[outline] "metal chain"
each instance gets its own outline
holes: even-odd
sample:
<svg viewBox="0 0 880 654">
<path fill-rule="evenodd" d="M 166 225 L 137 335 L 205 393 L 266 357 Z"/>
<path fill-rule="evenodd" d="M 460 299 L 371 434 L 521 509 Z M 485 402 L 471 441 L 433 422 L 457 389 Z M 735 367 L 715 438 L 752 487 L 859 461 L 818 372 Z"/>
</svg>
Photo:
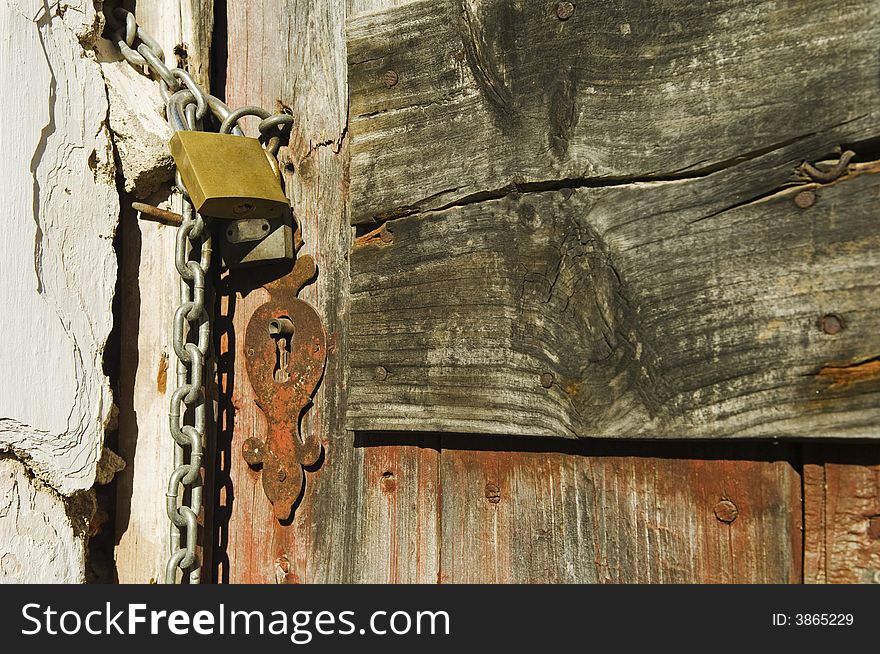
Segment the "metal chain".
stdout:
<svg viewBox="0 0 880 654">
<path fill-rule="evenodd" d="M 202 508 L 203 482 L 201 470 L 208 413 L 208 396 L 205 385 L 211 340 L 211 321 L 204 301 L 210 293 L 212 242 L 209 219 L 195 212 L 178 172 L 175 185 L 182 197 L 182 224 L 177 228 L 174 265 L 180 277 L 179 305 L 174 313 L 172 344 L 176 357 L 177 387 L 172 396 L 168 423 L 174 443 L 174 469 L 170 476 L 166 494 L 166 510 L 170 523 L 170 552 L 165 571 L 165 583 L 187 582 L 199 584 L 201 565 L 198 553 L 198 518 Z M 159 82 L 168 120 L 174 130 L 203 130 L 208 112 L 212 113 L 221 127 L 220 132 L 241 135 L 237 122 L 242 116 L 253 115 L 262 118 L 259 128 L 263 144 L 273 155 L 277 154 L 284 131 L 292 124 L 293 117 L 285 114 L 272 115 L 260 107 L 246 106 L 233 112 L 223 101 L 203 91 L 185 70 L 166 66 L 164 52 L 156 40 L 138 26 L 133 14 L 122 8 L 116 8 L 104 16 L 124 59 Z"/>
</svg>

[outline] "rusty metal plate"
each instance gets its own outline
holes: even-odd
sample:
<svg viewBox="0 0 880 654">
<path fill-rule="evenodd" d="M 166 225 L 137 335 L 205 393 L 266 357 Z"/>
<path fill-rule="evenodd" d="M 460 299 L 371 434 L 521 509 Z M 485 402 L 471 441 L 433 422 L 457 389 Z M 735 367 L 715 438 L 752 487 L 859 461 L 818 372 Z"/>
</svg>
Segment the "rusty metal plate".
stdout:
<svg viewBox="0 0 880 654">
<path fill-rule="evenodd" d="M 317 273 L 313 257 L 305 255 L 299 258 L 290 274 L 265 286 L 270 295 L 269 301 L 258 308 L 250 320 L 246 332 L 246 369 L 255 394 L 257 405 L 265 415 L 268 426 L 266 441 L 256 437 L 248 438 L 242 446 L 242 454 L 248 464 L 255 467 L 262 466 L 262 485 L 277 518 L 281 521 L 289 516 L 303 489 L 305 474 L 303 468 L 315 464 L 321 456 L 321 444 L 317 435 L 301 433 L 301 418 L 311 401 L 323 376 L 326 362 L 326 333 L 319 315 L 312 306 L 297 297 L 300 290 Z"/>
</svg>

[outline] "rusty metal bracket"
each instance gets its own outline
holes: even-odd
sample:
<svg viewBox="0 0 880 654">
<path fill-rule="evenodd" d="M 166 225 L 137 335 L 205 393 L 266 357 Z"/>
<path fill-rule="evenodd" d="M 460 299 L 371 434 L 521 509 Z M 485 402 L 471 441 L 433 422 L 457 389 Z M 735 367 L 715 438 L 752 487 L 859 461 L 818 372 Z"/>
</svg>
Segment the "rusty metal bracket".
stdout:
<svg viewBox="0 0 880 654">
<path fill-rule="evenodd" d="M 316 433 L 302 434 L 301 421 L 323 376 L 326 362 L 326 332 L 319 316 L 311 305 L 296 296 L 318 271 L 313 257 L 302 254 L 289 274 L 264 286 L 270 294 L 270 300 L 258 308 L 248 323 L 245 338 L 247 372 L 255 394 L 257 406 L 264 412 L 268 425 L 266 441 L 252 436 L 242 446 L 243 457 L 252 468 L 262 466 L 262 483 L 265 494 L 272 504 L 275 516 L 280 520 L 288 518 L 302 491 L 305 479 L 305 468 L 317 463 L 321 455 L 322 445 Z"/>
</svg>

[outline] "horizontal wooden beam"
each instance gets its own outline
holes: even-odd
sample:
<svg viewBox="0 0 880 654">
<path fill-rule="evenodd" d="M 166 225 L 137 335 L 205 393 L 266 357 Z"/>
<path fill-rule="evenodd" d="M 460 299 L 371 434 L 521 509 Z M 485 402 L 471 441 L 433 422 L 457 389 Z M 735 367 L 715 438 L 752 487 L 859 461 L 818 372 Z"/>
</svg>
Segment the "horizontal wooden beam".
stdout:
<svg viewBox="0 0 880 654">
<path fill-rule="evenodd" d="M 352 18 L 347 24 L 350 103 L 352 222 L 371 223 L 520 188 L 562 181 L 605 182 L 620 178 L 666 179 L 709 172 L 739 158 L 818 135 L 814 151 L 801 155 L 808 160 L 829 152 L 832 146 L 876 136 L 880 98 L 877 72 L 880 67 L 880 4 L 873 0 L 785 0 L 778 2 L 723 0 L 710 4 L 680 0 L 652 3 L 633 0 L 577 3 L 573 16 L 561 21 L 554 2 L 426 0 Z"/>
<path fill-rule="evenodd" d="M 443 436 L 439 485 L 442 490 L 440 521 L 441 537 L 439 583 L 800 583 L 801 577 L 802 524 L 800 502 L 801 478 L 791 462 L 798 460 L 799 447 L 764 443 L 670 443 L 558 442 L 535 445 L 534 440 L 496 438 L 475 450 L 473 438 Z"/>
<path fill-rule="evenodd" d="M 880 195 L 878 164 L 862 163 L 834 183 L 774 189 L 778 176 L 790 173 L 791 153 L 784 148 L 704 176 L 681 180 L 576 187 L 508 195 L 390 221 L 381 232 L 360 239 L 351 255 L 352 291 L 348 428 L 360 430 L 408 430 L 579 437 L 697 438 L 718 437 L 880 437 L 880 279 L 880 227 L 876 213 Z"/>
</svg>

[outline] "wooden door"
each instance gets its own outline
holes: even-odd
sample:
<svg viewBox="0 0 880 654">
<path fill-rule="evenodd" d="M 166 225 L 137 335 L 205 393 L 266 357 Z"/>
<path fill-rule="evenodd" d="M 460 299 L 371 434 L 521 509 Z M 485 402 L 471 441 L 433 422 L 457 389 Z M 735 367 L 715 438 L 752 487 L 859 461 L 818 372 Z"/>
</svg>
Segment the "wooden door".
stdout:
<svg viewBox="0 0 880 654">
<path fill-rule="evenodd" d="M 867 441 L 880 435 L 880 319 L 877 290 L 880 106 L 877 72 L 880 7 L 872 0 L 793 2 L 726 0 L 707 6 L 695 3 L 351 0 L 347 5 L 321 2 L 226 3 L 224 92 L 230 105 L 255 104 L 288 111 L 299 119 L 281 159 L 285 182 L 320 274 L 306 295 L 322 314 L 332 342 L 325 380 L 303 427 L 320 433 L 325 448 L 291 520 L 276 521 L 255 472 L 239 457 L 243 440 L 266 429 L 246 377 L 241 333 L 265 295 L 259 287 L 230 289 L 220 303 L 220 404 L 212 579 L 221 582 L 871 582 L 880 572 L 880 448 Z M 857 153 L 838 179 L 817 182 L 803 176 L 802 162 L 837 161 L 845 148 Z"/>
</svg>

